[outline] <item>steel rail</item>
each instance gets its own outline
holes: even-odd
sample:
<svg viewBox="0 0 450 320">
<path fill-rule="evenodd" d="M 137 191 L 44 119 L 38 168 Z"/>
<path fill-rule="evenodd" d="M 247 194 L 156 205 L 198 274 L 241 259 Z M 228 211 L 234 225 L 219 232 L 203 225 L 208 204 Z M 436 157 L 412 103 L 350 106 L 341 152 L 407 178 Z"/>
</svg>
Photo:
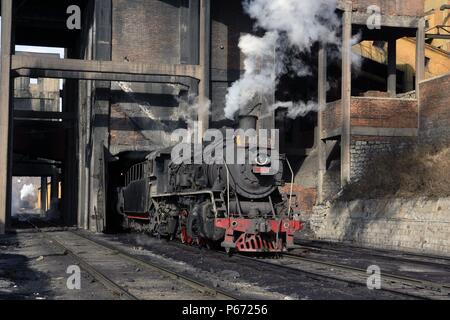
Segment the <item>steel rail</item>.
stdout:
<svg viewBox="0 0 450 320">
<path fill-rule="evenodd" d="M 450 286 L 444 285 L 429 281 L 420 279 L 416 279 L 408 277 L 391 274 L 382 273 L 382 277 L 390 282 L 399 283 L 411 286 L 420 287 L 430 289 L 434 291 L 445 292 L 450 296 Z M 306 258 L 293 254 L 285 253 L 282 255 L 296 260 L 339 269 L 346 271 L 351 271 L 364 274 L 367 277 L 367 270 L 355 267 L 333 263 L 323 261 L 314 259 Z"/>
<path fill-rule="evenodd" d="M 307 248 L 305 249 L 310 249 L 325 250 L 339 252 L 349 252 L 348 248 L 349 249 L 355 249 L 363 251 L 364 254 L 375 256 L 386 257 L 397 259 L 403 259 L 412 261 L 416 261 L 420 262 L 420 260 L 414 260 L 413 257 L 421 258 L 431 260 L 435 260 L 450 261 L 450 257 L 445 256 L 431 255 L 413 252 L 391 251 L 381 249 L 366 247 L 359 246 L 350 244 L 345 244 L 346 247 L 341 248 L 337 247 L 322 247 L 322 243 L 312 244 L 308 244 L 296 241 L 296 245 L 298 245 L 298 249 Z M 331 246 L 335 243 L 332 242 L 328 243 L 324 241 L 323 245 L 327 246 Z M 445 265 L 442 263 L 435 263 L 438 265 Z M 404 256 L 402 257 L 396 256 L 399 254 Z"/>
<path fill-rule="evenodd" d="M 70 233 L 74 234 L 95 244 L 100 247 L 108 249 L 114 252 L 128 260 L 145 268 L 155 270 L 162 273 L 171 278 L 181 282 L 196 290 L 206 294 L 229 300 L 239 300 L 239 298 L 228 292 L 215 288 L 190 277 L 181 274 L 143 259 L 134 256 L 128 253 L 123 250 L 99 240 L 95 240 L 83 234 L 78 231 L 70 231 Z"/>
<path fill-rule="evenodd" d="M 361 250 L 359 253 L 363 255 L 388 259 L 392 259 L 400 261 L 414 263 L 431 266 L 438 267 L 450 268 L 450 264 L 430 261 L 431 260 L 441 260 L 450 261 L 450 258 L 446 257 L 431 256 L 423 255 L 412 253 L 405 252 L 391 253 L 387 252 L 383 253 L 383 252 L 375 249 L 372 251 L 366 248 L 358 247 L 349 247 Z M 300 250 L 304 249 L 318 252 L 325 251 L 339 253 L 352 253 L 352 251 L 348 250 L 349 248 L 334 248 L 322 247 L 319 245 L 312 245 L 308 244 L 296 243 L 297 246 L 296 249 Z M 417 258 L 428 259 L 428 261 L 424 260 L 420 260 Z M 404 256 L 398 256 L 398 254 L 402 255 Z"/>
<path fill-rule="evenodd" d="M 78 255 L 64 245 L 62 243 L 39 228 L 30 221 L 28 221 L 37 231 L 41 235 L 46 239 L 53 245 L 59 248 L 66 254 L 76 261 L 79 266 L 85 271 L 92 276 L 95 280 L 99 282 L 106 288 L 113 293 L 127 300 L 139 300 L 138 298 L 112 280 L 104 274 L 91 265 Z"/>
<path fill-rule="evenodd" d="M 334 280 L 351 284 L 364 287 L 367 285 L 358 281 L 342 278 L 337 276 L 327 275 L 317 272 L 300 269 L 289 266 L 273 263 L 268 261 L 250 257 L 244 256 L 238 256 L 239 258 L 244 259 L 262 264 L 269 265 L 275 268 L 279 268 L 288 270 L 292 272 L 296 272 L 298 273 L 310 275 L 316 277 Z M 384 287 L 379 290 L 380 291 L 388 292 L 403 296 L 417 299 L 428 300 L 434 300 L 427 296 L 426 296 L 404 292 L 399 290 L 389 289 Z"/>
<path fill-rule="evenodd" d="M 311 275 L 311 276 L 333 280 L 347 283 L 359 286 L 366 286 L 366 284 L 353 280 L 342 278 L 335 276 L 329 275 L 325 275 L 321 273 L 299 269 L 288 266 L 270 262 L 266 260 L 238 254 L 234 254 L 233 258 L 254 262 L 275 268 L 279 268 L 303 274 Z M 408 293 L 401 291 L 392 289 L 382 288 L 381 291 L 383 291 L 405 296 L 417 299 L 428 300 L 432 300 L 432 298 L 426 296 Z M 172 242 L 170 245 L 180 248 L 186 248 L 192 251 L 199 247 L 191 246 L 187 246 L 183 244 L 179 243 Z M 229 255 L 225 252 L 217 250 L 210 250 L 211 254 L 216 254 L 229 257 Z M 366 276 L 367 276 L 366 270 L 364 271 Z"/>
</svg>

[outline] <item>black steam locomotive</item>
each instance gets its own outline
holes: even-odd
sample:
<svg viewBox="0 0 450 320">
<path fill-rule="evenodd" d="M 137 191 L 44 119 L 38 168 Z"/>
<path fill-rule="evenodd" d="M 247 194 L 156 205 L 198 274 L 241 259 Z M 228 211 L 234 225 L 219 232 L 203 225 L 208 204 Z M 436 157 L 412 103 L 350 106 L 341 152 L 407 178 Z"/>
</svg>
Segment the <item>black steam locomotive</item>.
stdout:
<svg viewBox="0 0 450 320">
<path fill-rule="evenodd" d="M 130 228 L 143 230 L 154 236 L 180 240 L 187 244 L 212 245 L 220 243 L 227 251 L 248 252 L 282 252 L 294 246 L 293 235 L 302 228 L 302 224 L 292 210 L 290 200 L 292 195 L 283 197 L 278 188 L 283 185 L 283 168 L 286 163 L 290 169 L 289 161 L 281 155 L 279 157 L 281 164 L 278 169 L 271 172 L 271 162 L 275 153 L 269 145 L 265 154 L 256 152 L 255 159 L 244 164 L 226 163 L 211 164 L 179 163 L 172 159 L 172 147 L 148 154 L 145 161 L 132 166 L 124 175 L 124 186 L 119 193 L 118 209 L 123 216 L 126 224 Z M 237 155 L 240 150 L 248 155 L 252 154 L 246 139 L 238 135 L 224 139 L 223 144 L 224 148 L 232 146 Z M 240 129 L 256 128 L 256 118 L 247 116 L 240 119 Z M 195 150 L 189 158 L 195 158 Z"/>
</svg>

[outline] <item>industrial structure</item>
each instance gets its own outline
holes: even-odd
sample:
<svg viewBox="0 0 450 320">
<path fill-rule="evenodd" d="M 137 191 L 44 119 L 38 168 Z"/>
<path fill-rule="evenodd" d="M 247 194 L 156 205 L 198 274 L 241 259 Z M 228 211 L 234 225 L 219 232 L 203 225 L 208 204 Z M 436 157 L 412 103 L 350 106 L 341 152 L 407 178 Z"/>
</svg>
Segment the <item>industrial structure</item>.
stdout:
<svg viewBox="0 0 450 320">
<path fill-rule="evenodd" d="M 238 0 L 53 0 L 44 2 L 35 0 L 1 0 L 1 14 L 0 159 L 0 235 L 9 227 L 11 208 L 11 185 L 13 176 L 51 177 L 52 198 L 56 199 L 59 182 L 62 189 L 61 218 L 64 224 L 100 232 L 115 225 L 114 208 L 117 185 L 125 169 L 153 150 L 170 145 L 170 132 L 188 124 L 179 105 L 193 96 L 212 101 L 210 114 L 199 108 L 194 118 L 203 122 L 204 128 L 220 128 L 231 123 L 223 114 L 227 89 L 242 74 L 244 57 L 238 48 L 239 37 L 245 33 L 258 33 Z M 426 46 L 426 39 L 444 40 L 448 35 L 441 32 L 447 20 L 438 26 L 439 32 L 425 24 L 423 0 L 355 0 L 338 2 L 337 11 L 342 21 L 342 57 L 330 62 L 328 48 L 318 43 L 308 58 L 315 74 L 306 78 L 286 79 L 274 95 L 281 101 L 316 98 L 322 110 L 294 120 L 286 118 L 282 110 L 275 111 L 263 121 L 266 128 L 280 128 L 281 147 L 295 165 L 296 176 L 294 188 L 298 204 L 304 210 L 333 196 L 346 184 L 359 176 L 375 154 L 423 141 L 450 141 L 449 87 L 450 75 L 427 79 L 426 50 L 438 50 Z M 413 71 L 399 66 L 398 40 L 411 42 L 415 52 Z M 39 54 L 20 54 L 15 52 L 16 45 L 64 48 L 64 58 Z M 354 35 L 362 43 L 382 43 L 386 59 L 372 59 L 353 43 Z M 75 5 L 81 9 L 81 28 L 67 28 L 68 8 Z M 369 29 L 367 7 L 374 4 L 381 8 L 381 26 Z M 352 54 L 359 51 L 363 58 L 360 70 L 352 70 Z M 445 47 L 440 45 L 440 56 L 446 64 Z M 43 194 L 48 183 L 43 183 Z M 30 79 L 39 79 L 31 85 Z M 444 5 L 442 12 L 449 12 Z"/>
</svg>

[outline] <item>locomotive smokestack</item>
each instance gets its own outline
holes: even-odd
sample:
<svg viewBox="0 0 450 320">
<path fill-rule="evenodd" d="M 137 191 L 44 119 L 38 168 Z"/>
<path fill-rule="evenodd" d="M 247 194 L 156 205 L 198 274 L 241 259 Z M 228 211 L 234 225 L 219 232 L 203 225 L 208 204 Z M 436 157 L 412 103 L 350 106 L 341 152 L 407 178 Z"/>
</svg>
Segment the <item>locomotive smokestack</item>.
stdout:
<svg viewBox="0 0 450 320">
<path fill-rule="evenodd" d="M 238 125 L 239 129 L 248 130 L 252 129 L 256 130 L 257 128 L 257 122 L 258 118 L 255 114 L 257 109 L 261 108 L 261 98 L 260 96 L 256 96 L 244 107 L 246 108 L 241 108 L 238 117 Z"/>
<path fill-rule="evenodd" d="M 256 130 L 258 117 L 253 115 L 240 115 L 239 118 L 239 129 L 247 130 L 252 129 Z"/>
</svg>

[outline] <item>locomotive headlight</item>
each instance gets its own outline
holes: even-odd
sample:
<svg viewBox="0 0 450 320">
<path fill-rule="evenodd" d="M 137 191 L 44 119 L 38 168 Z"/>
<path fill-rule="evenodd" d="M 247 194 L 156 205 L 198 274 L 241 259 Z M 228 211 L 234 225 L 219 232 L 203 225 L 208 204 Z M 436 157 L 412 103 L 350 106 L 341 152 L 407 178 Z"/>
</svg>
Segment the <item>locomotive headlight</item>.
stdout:
<svg viewBox="0 0 450 320">
<path fill-rule="evenodd" d="M 255 160 L 256 164 L 259 166 L 265 166 L 270 164 L 271 162 L 271 160 L 269 156 L 265 154 L 258 154 Z"/>
</svg>

